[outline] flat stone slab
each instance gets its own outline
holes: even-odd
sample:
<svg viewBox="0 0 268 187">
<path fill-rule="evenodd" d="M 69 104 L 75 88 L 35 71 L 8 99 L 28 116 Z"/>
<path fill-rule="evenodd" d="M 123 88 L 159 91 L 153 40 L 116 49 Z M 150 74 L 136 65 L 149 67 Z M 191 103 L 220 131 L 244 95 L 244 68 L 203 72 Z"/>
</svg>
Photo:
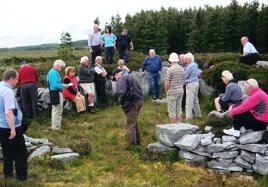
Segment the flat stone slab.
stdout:
<svg viewBox="0 0 268 187">
<path fill-rule="evenodd" d="M 64 161 L 68 162 L 73 160 L 74 159 L 78 158 L 80 155 L 77 153 L 67 153 L 65 154 L 61 154 L 52 156 L 51 158 L 54 160 L 60 161 Z"/>
<path fill-rule="evenodd" d="M 207 157 L 195 154 L 181 149 L 179 152 L 179 156 L 184 158 L 185 159 L 192 161 L 198 162 L 202 161 L 203 163 L 207 158 Z"/>
<path fill-rule="evenodd" d="M 65 148 L 53 147 L 52 152 L 54 154 L 58 154 L 69 153 L 73 153 L 72 149 L 68 148 Z"/>
<path fill-rule="evenodd" d="M 193 134 L 197 130 L 200 128 L 197 126 L 185 123 L 180 123 L 178 124 L 173 124 L 157 125 L 156 128 L 156 135 L 159 141 L 163 144 L 170 147 L 174 147 L 174 143 L 180 139 L 180 138 L 186 134 Z"/>
<path fill-rule="evenodd" d="M 222 170 L 227 171 L 238 172 L 242 172 L 243 170 L 243 168 L 239 166 L 235 163 L 231 163 L 231 164 L 215 161 L 210 161 L 212 162 L 208 162 L 207 164 L 209 168 Z"/>
<path fill-rule="evenodd" d="M 32 158 L 43 155 L 52 151 L 51 150 L 49 147 L 50 146 L 43 146 L 38 148 L 29 156 L 28 160 L 29 162 Z"/>
<path fill-rule="evenodd" d="M 236 147 L 242 149 L 242 150 L 246 150 L 254 153 L 258 153 L 265 154 L 267 149 L 265 144 L 251 144 L 241 145 L 237 144 Z"/>
<path fill-rule="evenodd" d="M 241 136 L 238 141 L 239 141 L 240 144 L 251 144 L 259 142 L 261 139 L 262 141 L 263 135 L 265 131 L 256 131 L 248 130 L 245 134 L 241 135 Z"/>
<path fill-rule="evenodd" d="M 156 153 L 166 153 L 170 151 L 176 150 L 176 148 L 169 147 L 165 145 L 160 142 L 155 142 L 157 143 L 152 143 L 147 145 L 147 148 L 149 152 Z"/>
<path fill-rule="evenodd" d="M 262 156 L 260 154 L 256 154 L 256 158 L 255 163 L 252 167 L 253 171 L 255 171 L 257 173 L 264 175 L 268 175 L 268 159 L 266 159 Z"/>
</svg>

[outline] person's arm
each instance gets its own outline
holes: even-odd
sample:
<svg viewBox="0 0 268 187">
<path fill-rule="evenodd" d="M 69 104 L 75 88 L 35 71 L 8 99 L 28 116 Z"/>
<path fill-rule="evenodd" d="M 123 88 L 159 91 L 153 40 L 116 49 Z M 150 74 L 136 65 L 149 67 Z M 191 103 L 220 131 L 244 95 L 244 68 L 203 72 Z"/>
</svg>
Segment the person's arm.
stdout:
<svg viewBox="0 0 268 187">
<path fill-rule="evenodd" d="M 133 51 L 134 49 L 134 47 L 132 42 L 130 42 L 130 47 L 131 45 L 130 50 Z"/>
<path fill-rule="evenodd" d="M 76 95 L 76 91 L 74 91 L 72 86 L 70 86 L 67 88 L 70 92 L 71 93 L 74 95 Z M 70 79 L 69 78 L 65 78 L 63 81 L 63 83 L 69 85 L 67 84 L 71 83 Z"/>
<path fill-rule="evenodd" d="M 230 115 L 232 116 L 238 114 L 240 114 L 244 112 L 248 111 L 252 109 L 258 104 L 259 104 L 259 99 L 261 98 L 256 98 L 259 96 L 251 96 L 248 98 L 240 105 L 231 109 L 230 111 Z"/>
<path fill-rule="evenodd" d="M 144 71 L 147 65 L 147 59 L 146 57 L 142 65 L 142 75 L 146 74 L 145 73 Z"/>
<path fill-rule="evenodd" d="M 15 127 L 15 123 L 13 111 L 12 109 L 8 109 L 6 110 L 5 111 L 5 116 L 8 124 L 11 130 L 10 133 L 9 139 L 14 139 L 16 135 Z"/>
<path fill-rule="evenodd" d="M 165 92 L 167 92 L 169 88 L 170 81 L 169 80 L 165 80 Z"/>
<path fill-rule="evenodd" d="M 162 64 L 160 56 L 159 57 L 159 70 L 161 73 L 162 69 Z"/>
<path fill-rule="evenodd" d="M 221 99 L 225 102 L 229 101 L 232 93 L 232 91 L 231 87 L 228 85 L 227 84 L 225 93 L 222 97 L 221 95 Z"/>
<path fill-rule="evenodd" d="M 89 52 L 92 53 L 93 53 L 92 46 L 91 47 L 92 43 L 92 33 L 90 33 L 88 39 Z"/>
</svg>

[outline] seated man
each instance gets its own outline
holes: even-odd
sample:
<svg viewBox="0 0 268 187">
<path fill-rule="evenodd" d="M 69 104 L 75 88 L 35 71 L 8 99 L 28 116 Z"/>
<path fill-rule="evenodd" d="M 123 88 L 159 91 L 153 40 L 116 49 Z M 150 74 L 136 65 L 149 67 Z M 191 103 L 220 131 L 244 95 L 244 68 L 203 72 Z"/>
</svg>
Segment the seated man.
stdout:
<svg viewBox="0 0 268 187">
<path fill-rule="evenodd" d="M 123 59 L 119 59 L 118 62 L 118 66 L 119 64 L 118 68 L 121 69 L 123 74 L 129 74 L 130 72 L 129 68 L 128 67 L 123 64 L 125 64 Z"/>
<path fill-rule="evenodd" d="M 243 46 L 243 55 L 240 57 L 239 62 L 240 63 L 248 64 L 249 65 L 256 64 L 256 63 L 258 60 L 259 56 L 258 52 L 254 46 L 249 42 L 247 37 L 245 36 L 241 38 L 241 42 Z"/>
<path fill-rule="evenodd" d="M 221 75 L 222 80 L 226 85 L 225 92 L 224 94 L 220 94 L 215 100 L 215 106 L 217 111 L 220 112 L 228 110 L 230 105 L 242 102 L 242 98 L 243 94 L 241 89 L 240 87 L 233 78 L 233 77 L 232 73 L 227 70 L 226 70 L 222 72 L 222 77 Z"/>
<path fill-rule="evenodd" d="M 233 128 L 232 128 L 228 130 L 224 129 L 223 131 L 225 134 L 232 135 L 238 137 L 240 136 L 240 128 L 244 126 L 246 130 L 247 129 L 251 129 L 255 131 L 266 130 L 268 121 L 268 96 L 264 91 L 260 89 L 256 80 L 254 79 L 248 79 L 246 82 L 245 86 L 245 90 L 248 94 L 249 96 L 241 105 L 237 106 L 230 106 L 230 107 L 229 111 L 231 116 L 233 116 L 233 124 L 234 124 Z"/>
</svg>

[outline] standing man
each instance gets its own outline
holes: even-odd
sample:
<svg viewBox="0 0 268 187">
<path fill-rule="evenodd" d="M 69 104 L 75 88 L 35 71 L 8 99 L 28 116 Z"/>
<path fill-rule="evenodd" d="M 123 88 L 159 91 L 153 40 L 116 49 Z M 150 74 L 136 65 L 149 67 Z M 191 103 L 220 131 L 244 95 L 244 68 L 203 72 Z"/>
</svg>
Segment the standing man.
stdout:
<svg viewBox="0 0 268 187">
<path fill-rule="evenodd" d="M 59 96 L 59 104 L 53 105 L 52 106 L 52 115 L 51 113 L 52 121 L 52 125 L 51 129 L 54 130 L 61 130 L 61 124 L 63 108 L 63 96 L 62 94 L 63 88 L 67 88 L 70 86 L 67 84 L 62 84 L 61 82 L 61 78 L 59 72 L 63 70 L 65 66 L 65 62 L 61 60 L 56 60 L 53 65 L 53 67 L 48 73 L 46 78 L 48 83 L 50 92 L 58 92 Z"/>
<path fill-rule="evenodd" d="M 182 116 L 182 105 L 183 89 L 185 73 L 182 67 L 178 64 L 179 60 L 178 55 L 175 53 L 171 53 L 169 59 L 170 64 L 171 62 L 171 66 L 172 67 L 168 68 L 165 79 L 165 90 L 167 94 L 167 100 L 169 116 L 171 120 L 171 123 L 177 123 L 181 122 Z"/>
<path fill-rule="evenodd" d="M 0 140 L 3 154 L 3 158 L 4 162 L 3 171 L 5 178 L 13 178 L 13 161 L 15 162 L 17 178 L 19 180 L 27 180 L 27 151 L 23 134 L 21 126 L 22 118 L 22 113 L 18 104 L 15 97 L 14 91 L 12 90 L 16 85 L 18 81 L 18 72 L 12 69 L 9 69 L 4 72 L 2 79 L 2 82 L 0 82 Z"/>
<path fill-rule="evenodd" d="M 95 62 L 95 58 L 98 56 L 101 56 L 102 48 L 102 40 L 101 35 L 99 31 L 99 26 L 98 24 L 94 24 L 93 28 L 93 32 L 89 34 L 88 39 L 89 52 L 91 53 L 91 65 L 93 66 Z"/>
<path fill-rule="evenodd" d="M 119 57 L 119 59 L 124 59 L 124 60 L 127 64 L 129 61 L 129 53 L 128 49 L 129 43 L 130 45 L 130 50 L 133 51 L 134 49 L 134 47 L 131 39 L 129 35 L 128 34 L 128 30 L 126 29 L 124 29 L 123 32 L 118 35 L 117 38 L 115 45 L 115 49 L 117 46 Z"/>
<path fill-rule="evenodd" d="M 38 79 L 38 75 L 36 70 L 34 67 L 27 65 L 29 64 L 25 61 L 21 62 L 21 67 L 18 71 L 19 76 L 18 83 L 20 90 L 21 97 L 22 101 L 22 107 L 25 117 L 30 119 L 37 118 L 39 115 L 38 98 L 37 85 Z"/>
<path fill-rule="evenodd" d="M 88 57 L 86 56 L 85 56 L 81 58 L 80 65 L 78 68 L 79 83 L 83 90 L 84 95 L 88 94 L 88 106 L 89 112 L 95 114 L 94 103 L 94 94 L 95 90 L 94 81 L 94 76 L 92 72 L 90 70 Z"/>
<path fill-rule="evenodd" d="M 241 38 L 241 42 L 243 46 L 243 55 L 240 57 L 239 62 L 240 63 L 242 63 L 250 65 L 256 64 L 256 63 L 258 60 L 259 56 L 258 52 L 254 46 L 249 42 L 247 37 L 245 36 Z"/>
<path fill-rule="evenodd" d="M 186 120 L 191 119 L 192 119 L 193 112 L 193 108 L 196 116 L 196 117 L 201 118 L 202 116 L 199 103 L 198 94 L 199 87 L 198 76 L 198 66 L 194 61 L 194 57 L 191 53 L 187 53 L 185 56 L 186 64 L 185 78 L 186 86 Z"/>
<path fill-rule="evenodd" d="M 96 88 L 97 96 L 97 100 L 105 106 L 107 106 L 108 102 L 106 94 L 105 84 L 106 82 L 106 77 L 107 73 L 105 69 L 103 68 L 102 63 L 102 57 L 97 55 L 95 64 L 94 66 L 95 74 L 94 80 Z"/>
<path fill-rule="evenodd" d="M 117 79 L 117 94 L 119 95 L 118 102 L 122 107 L 122 109 L 125 114 L 126 121 L 125 124 L 125 129 L 127 134 L 128 140 L 130 145 L 134 145 L 135 146 L 140 144 L 140 134 L 138 122 L 138 117 L 140 110 L 141 112 L 143 101 L 143 96 L 141 88 L 139 85 L 138 81 L 130 75 L 126 74 L 122 75 L 122 70 L 118 68 L 117 68 L 113 70 L 113 76 L 116 81 Z"/>
<path fill-rule="evenodd" d="M 147 66 L 147 70 L 150 81 L 151 89 L 152 93 L 152 97 L 155 101 L 157 98 L 162 99 L 161 80 L 162 63 L 161 60 L 160 56 L 156 54 L 154 49 L 150 49 L 149 52 L 149 56 L 146 57 L 142 65 L 142 75 L 146 75 L 144 71 Z"/>
</svg>

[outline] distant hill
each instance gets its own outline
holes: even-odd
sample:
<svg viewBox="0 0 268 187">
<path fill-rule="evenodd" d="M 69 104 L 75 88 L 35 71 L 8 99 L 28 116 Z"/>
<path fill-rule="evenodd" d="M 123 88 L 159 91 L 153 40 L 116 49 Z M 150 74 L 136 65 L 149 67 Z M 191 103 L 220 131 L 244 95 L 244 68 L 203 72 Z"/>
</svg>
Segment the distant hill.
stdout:
<svg viewBox="0 0 268 187">
<path fill-rule="evenodd" d="M 10 48 L 0 48 L 0 51 L 21 51 L 38 50 L 56 50 L 58 49 L 60 44 L 56 43 L 51 43 L 49 44 L 44 44 L 28 46 L 22 46 Z M 87 40 L 78 40 L 80 41 L 76 41 L 72 42 L 72 46 L 74 47 L 74 49 L 84 48 L 87 47 Z"/>
</svg>

